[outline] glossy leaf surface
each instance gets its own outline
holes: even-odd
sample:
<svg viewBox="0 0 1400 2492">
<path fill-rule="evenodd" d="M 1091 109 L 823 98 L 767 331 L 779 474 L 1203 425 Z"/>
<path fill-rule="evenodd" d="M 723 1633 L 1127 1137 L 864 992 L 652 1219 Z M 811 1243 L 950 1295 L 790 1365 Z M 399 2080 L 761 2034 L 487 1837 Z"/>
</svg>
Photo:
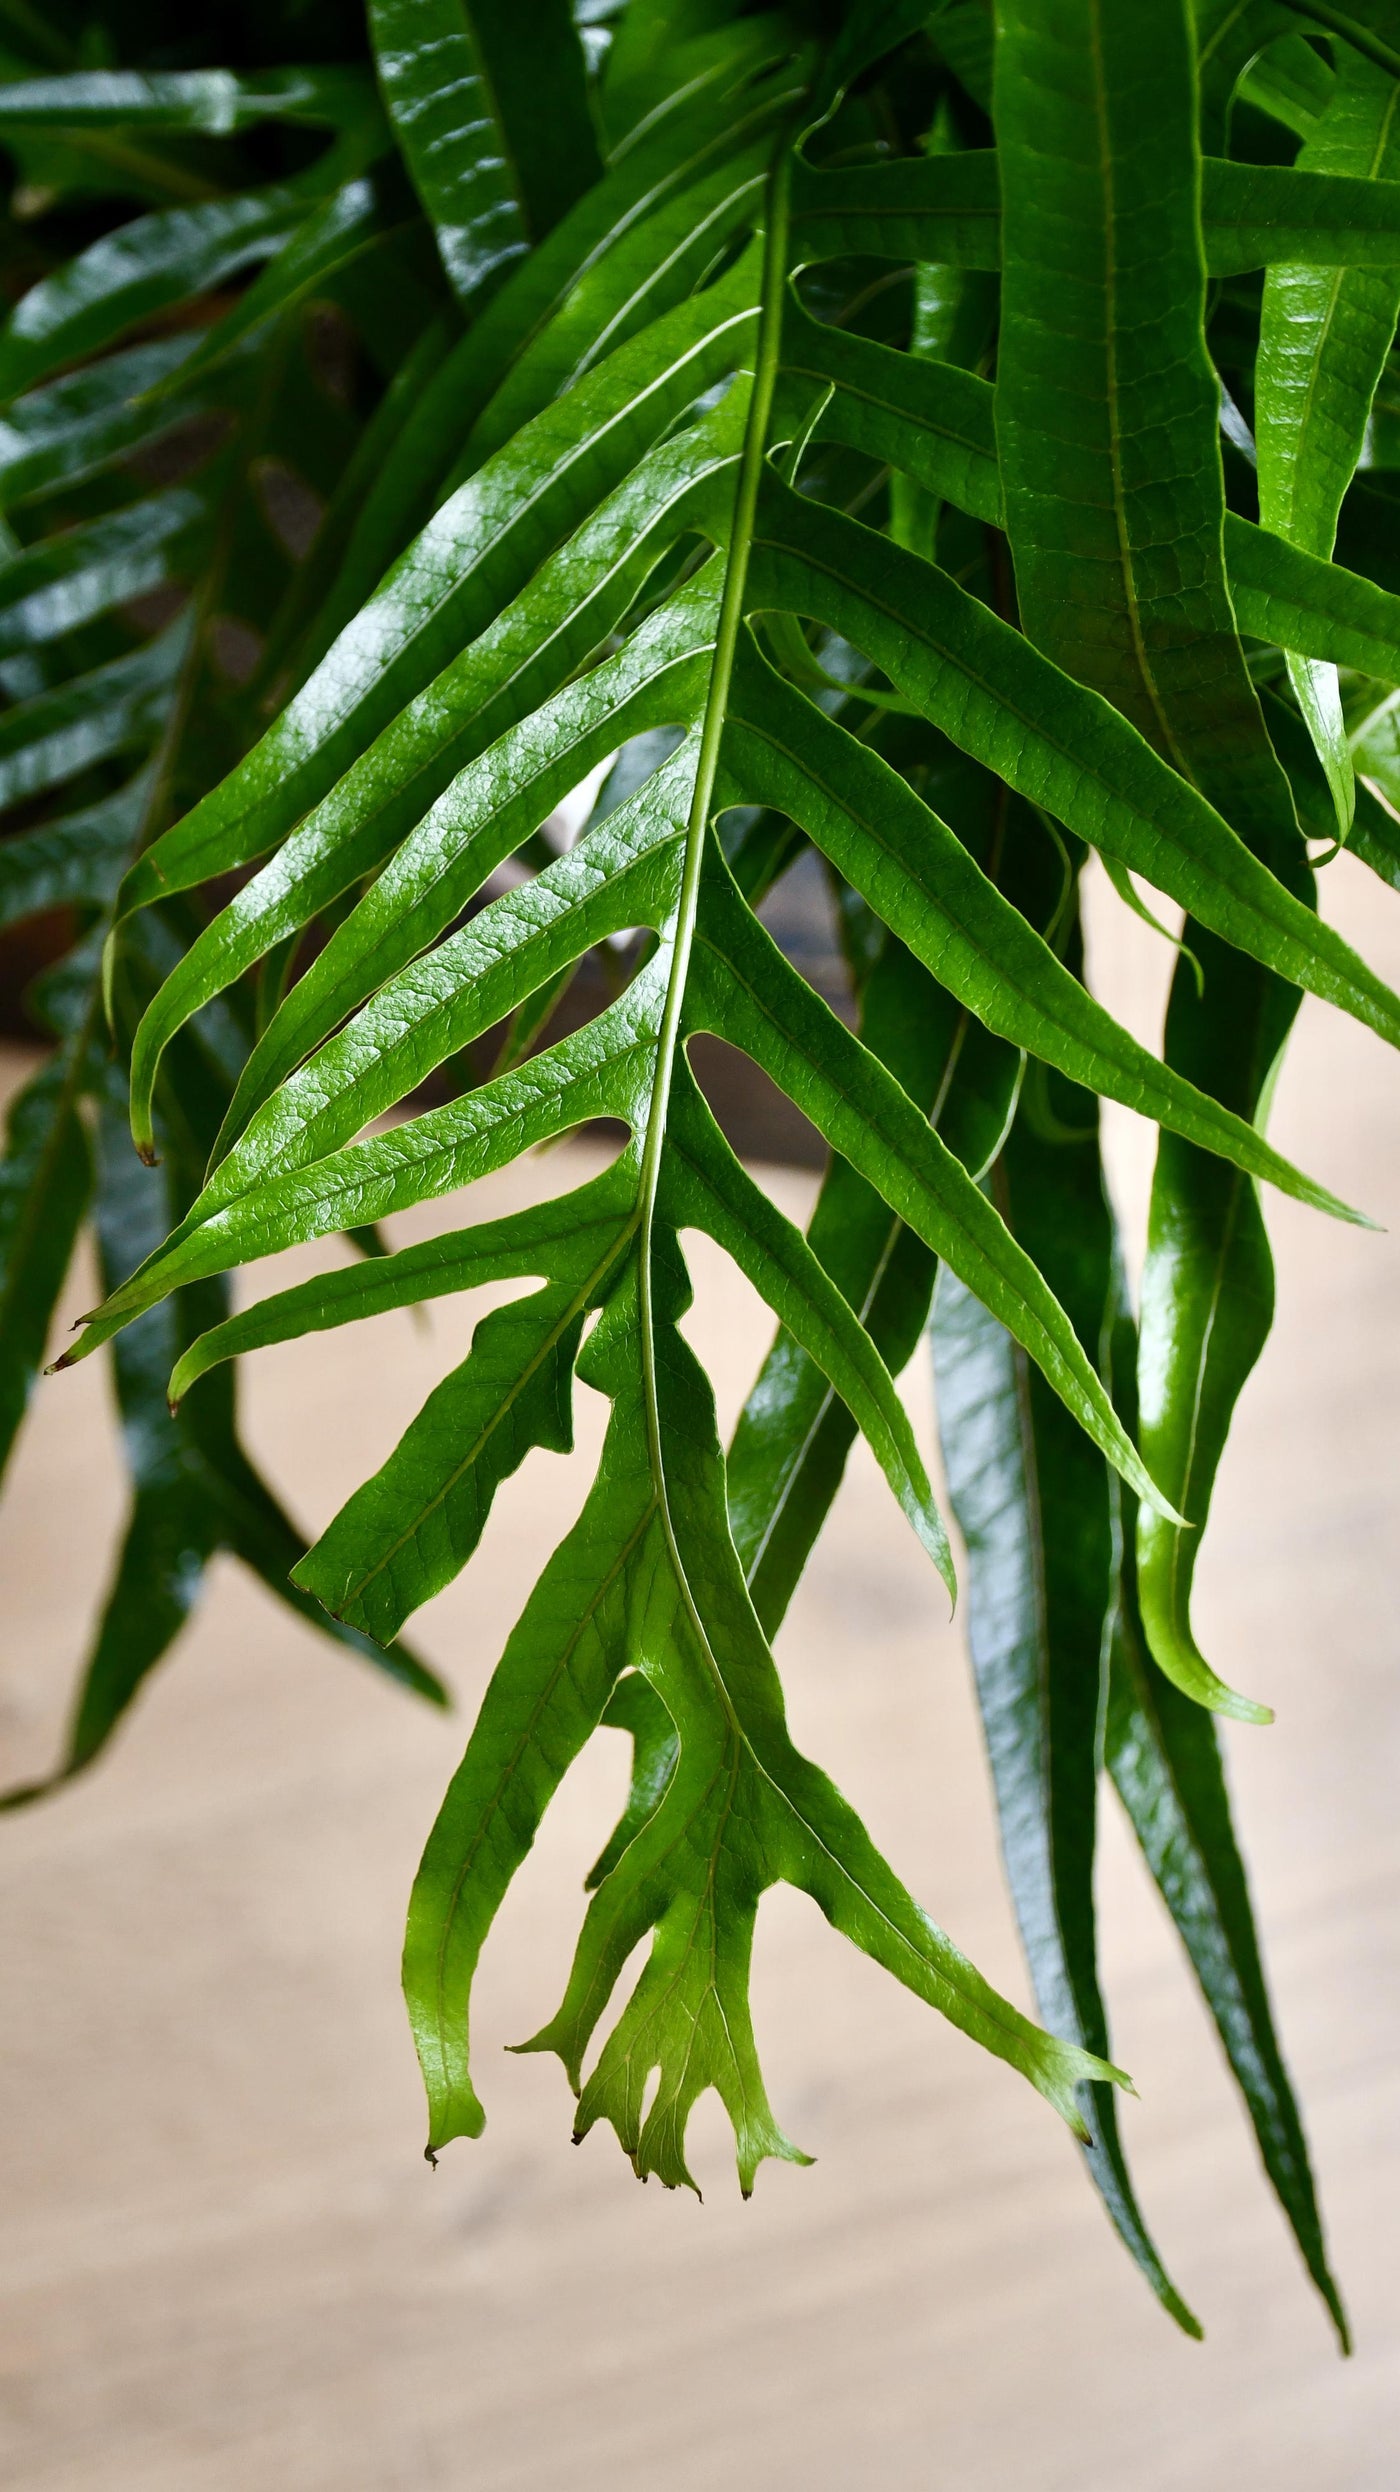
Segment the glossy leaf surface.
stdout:
<svg viewBox="0 0 1400 2492">
<path fill-rule="evenodd" d="M 57 1045 L 16 1102 L 0 1182 L 0 1397 L 13 1435 L 89 1204 L 107 1292 L 58 1364 L 112 1345 L 132 1498 L 57 1779 L 97 1758 L 176 1640 L 216 1550 L 231 1550 L 299 1614 L 431 1699 L 439 1685 L 394 1639 L 488 1541 L 498 1492 L 549 1500 L 581 1378 L 610 1410 L 597 1476 L 490 1678 L 413 1891 L 404 1974 L 436 2148 L 483 2125 L 468 2029 L 479 1952 L 562 1776 L 596 1727 L 632 1740 L 629 1796 L 596 1861 L 566 1996 L 540 2033 L 578 2095 L 576 2133 L 611 2124 L 638 2173 L 688 2183 L 687 2116 L 707 2088 L 727 2106 L 745 2192 L 765 2155 L 804 2161 L 769 2104 L 748 1997 L 758 1900 L 785 1881 L 918 1997 L 1029 2080 L 1072 2127 L 1118 2234 L 1166 2309 L 1193 2330 L 1139 2206 L 1118 2129 L 1095 1935 L 1095 1818 L 1105 1750 L 1238 2073 L 1276 2191 L 1339 2325 L 1299 2122 L 1278 2051 L 1207 1709 L 1259 1718 L 1196 1647 L 1191 1584 L 1236 1401 L 1267 1333 L 1273 1283 L 1259 1189 L 1356 1218 L 1263 1135 L 1271 1071 L 1305 991 L 1400 1045 L 1400 1001 L 1318 910 L 1307 848 L 1356 803 L 1356 853 L 1400 889 L 1400 407 L 1388 356 L 1400 268 L 1396 74 L 1382 8 L 1089 0 L 752 9 L 377 0 L 334 62 L 170 65 L 123 41 L 107 66 L 11 81 L 0 114 L 36 222 L 0 341 L 1 921 L 72 938 L 33 1007 Z M 1044 2031 L 995 1993 L 910 1893 L 836 1785 L 790 1738 L 773 1642 L 860 1434 L 908 1523 L 941 1608 L 954 1558 L 899 1379 L 933 1305 L 945 1469 L 967 1552 L 969 1632 L 1008 1870 Z M 233 1386 L 239 1357 L 490 1284 L 499 1294 L 414 1420 L 308 1550 L 238 1445 Z M 1093 849 L 1123 900 L 1183 939 L 1161 1050 L 1120 1028 L 1083 974 L 1076 891 Z M 726 1458 L 686 1321 L 689 1231 L 718 1242 L 772 1314 L 776 1337 Z M 715 1043 L 829 1155 L 806 1234 L 780 1211 L 716 1117 Z M 1103 1098 L 1160 1127 L 1138 1345 L 1127 1324 L 1097 1136 Z M 475 1182 L 589 1126 L 607 1149 L 581 1186 L 542 1158 L 502 1217 L 459 1199 Z M 320 1275 L 234 1303 L 227 1274 L 343 1234 Z M 441 1232 L 406 1245 L 377 1224 L 437 1204 Z"/>
</svg>

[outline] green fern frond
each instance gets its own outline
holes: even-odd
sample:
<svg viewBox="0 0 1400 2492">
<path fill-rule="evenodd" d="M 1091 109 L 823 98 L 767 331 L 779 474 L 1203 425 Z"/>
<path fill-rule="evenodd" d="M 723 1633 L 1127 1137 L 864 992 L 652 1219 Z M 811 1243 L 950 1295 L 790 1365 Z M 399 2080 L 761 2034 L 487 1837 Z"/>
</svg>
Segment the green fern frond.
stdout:
<svg viewBox="0 0 1400 2492">
<path fill-rule="evenodd" d="M 478 1548 L 497 1488 L 535 1450 L 570 1446 L 575 1373 L 611 1404 L 595 1486 L 508 1641 L 427 1847 L 410 1909 L 404 1983 L 430 2101 L 429 2151 L 484 2124 L 468 2051 L 471 1981 L 496 1910 L 569 1763 L 600 1724 L 635 1739 L 628 1811 L 600 1857 L 564 2002 L 526 2048 L 556 2051 L 578 2096 L 577 2133 L 609 2121 L 640 2175 L 687 2183 L 686 2117 L 708 2087 L 731 2113 L 744 2192 L 765 2155 L 803 2161 L 769 2108 L 747 2001 L 756 1907 L 778 1881 L 1041 2092 L 1073 2128 L 1116 2229 L 1177 2323 L 1197 2332 L 1146 2227 L 1120 2139 L 1094 1936 L 1093 1827 L 1104 1751 L 1210 2001 L 1303 2254 L 1344 2335 L 1220 1779 L 1211 1712 L 1267 1720 L 1199 1651 L 1189 1594 L 1220 1455 L 1273 1306 L 1260 1186 L 1359 1219 L 1264 1138 L 1268 1083 L 1304 991 L 1400 1045 L 1400 1001 L 1319 914 L 1306 838 L 1341 834 L 1395 888 L 1400 576 L 1389 529 L 1353 568 L 1332 557 L 1389 373 L 1400 278 L 1400 188 L 1390 156 L 1399 71 L 1364 11 L 1066 0 L 686 17 L 641 0 L 581 38 L 566 10 L 373 0 L 363 69 L 45 77 L 0 90 L 0 130 L 139 152 L 133 215 L 28 288 L 0 335 L 0 487 L 16 536 L 0 572 L 0 793 L 56 808 L 0 852 L 0 912 L 78 907 L 85 945 L 53 991 L 62 1046 L 17 1107 L 0 1187 L 1 1409 L 18 1417 L 96 1168 L 107 1294 L 60 1365 L 113 1341 L 136 1457 L 132 1534 L 64 1771 L 93 1755 L 185 1612 L 205 1555 L 228 1544 L 354 1647 L 427 1686 L 394 1639 Z M 950 1541 L 895 1380 L 931 1320 L 946 1474 L 969 1560 L 971 1641 L 1013 1890 L 1044 2030 L 993 1992 L 900 1882 L 834 1784 L 790 1742 L 772 1641 L 859 1431 L 949 1592 Z M 491 1281 L 518 1281 L 378 1471 L 304 1553 L 236 1448 L 229 1362 L 264 1346 Z M 282 1248 L 368 1229 L 601 1118 L 624 1133 L 604 1173 L 531 1209 L 369 1258 L 230 1313 L 225 1276 Z M 1084 982 L 1077 879 L 1091 849 L 1186 913 L 1162 1054 L 1130 1038 Z M 702 1094 L 692 1044 L 713 1035 L 741 1051 L 816 1128 L 831 1158 L 805 1237 L 748 1176 Z M 780 1328 L 726 1460 L 709 1383 L 683 1331 L 686 1229 L 718 1241 Z M 1097 1137 L 1100 1099 L 1161 1127 L 1139 1330 L 1127 1316 Z M 814 991 L 758 913 L 795 856 L 816 853 L 849 933 L 850 1013 Z M 320 522 L 301 567 L 270 549 L 267 478 L 293 473 Z M 316 320 L 351 336 L 364 369 L 338 419 L 317 420 Z M 621 756 L 609 793 L 562 855 L 539 836 L 558 806 Z M 557 1002 L 600 952 L 617 971 L 606 1001 L 555 1036 Z M 117 1171 L 104 1011 L 128 1067 L 134 1159 Z M 1276 131 L 1298 165 L 1235 150 L 1235 100 Z M 258 124 L 264 179 L 239 180 L 238 134 Z M 132 601 L 186 599 L 133 643 Z M 640 1941 L 646 1966 L 584 2067 Z"/>
</svg>

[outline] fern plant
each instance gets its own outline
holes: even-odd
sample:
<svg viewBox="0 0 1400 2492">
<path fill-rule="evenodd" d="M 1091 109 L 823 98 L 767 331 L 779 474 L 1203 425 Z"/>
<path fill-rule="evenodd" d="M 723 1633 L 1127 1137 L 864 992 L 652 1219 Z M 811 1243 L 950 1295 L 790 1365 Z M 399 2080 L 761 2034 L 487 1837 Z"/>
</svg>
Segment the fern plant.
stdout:
<svg viewBox="0 0 1400 2492">
<path fill-rule="evenodd" d="M 1094 1938 L 1094 1812 L 1106 1767 L 1183 1938 L 1304 2259 L 1345 2343 L 1299 2119 L 1273 2025 L 1213 1718 L 1268 1719 L 1197 1648 L 1191 1578 L 1234 1405 L 1269 1329 L 1273 1283 L 1259 1187 L 1357 1218 L 1264 1138 L 1268 1089 L 1303 989 L 1400 1043 L 1400 1002 L 1316 912 L 1315 868 L 1342 845 L 1400 886 L 1395 328 L 1400 298 L 1400 21 L 1389 1 L 861 0 L 767 12 L 723 0 L 370 0 L 364 32 L 335 11 L 232 25 L 216 66 L 171 17 L 132 54 L 116 7 L 93 37 L 8 7 L 0 137 L 14 159 L 0 584 L 0 794 L 20 811 L 0 859 L 5 916 L 69 909 L 78 941 L 37 991 L 56 1049 L 14 1108 L 0 1194 L 4 1417 L 12 1438 L 89 1202 L 107 1290 L 60 1367 L 112 1342 L 134 1486 L 131 1526 L 56 1780 L 91 1761 L 173 1636 L 221 1542 L 346 1643 L 433 1695 L 399 1630 L 473 1555 L 499 1484 L 534 1450 L 569 1447 L 574 1372 L 611 1404 L 598 1475 L 492 1675 L 413 1889 L 404 1970 L 436 2150 L 484 2125 L 468 2050 L 470 1985 L 495 1912 L 567 1767 L 600 1724 L 633 1739 L 631 1798 L 595 1869 L 566 1997 L 526 2048 L 557 2052 L 577 2094 L 576 2134 L 610 2122 L 640 2176 L 685 2183 L 688 2111 L 712 2087 L 732 2117 L 744 2191 L 766 2155 L 805 2161 L 768 2106 L 746 1992 L 758 1900 L 787 1880 L 898 1980 L 1030 2080 L 1071 2126 L 1116 2229 L 1168 2312 L 1197 2334 L 1139 2210 L 1121 2145 Z M 1043 2028 L 998 1996 L 904 1887 L 834 1783 L 791 1744 L 771 1644 L 860 1430 L 948 1593 L 950 1542 L 894 1379 L 931 1328 L 946 1479 L 967 1556 L 969 1631 L 1009 1874 Z M 516 1283 L 382 1466 L 306 1551 L 237 1446 L 231 1362 L 264 1346 L 502 1280 Z M 1135 1043 L 1084 984 L 1077 889 L 1091 849 L 1133 908 L 1145 884 L 1186 913 L 1160 1056 Z M 714 1121 L 688 1052 L 707 1033 L 742 1051 L 818 1129 L 830 1159 L 806 1236 L 774 1209 Z M 727 1452 L 684 1317 L 687 1229 L 714 1237 L 772 1308 L 778 1333 Z M 377 1224 L 600 1120 L 620 1136 L 605 1172 L 528 1210 L 387 1252 Z M 833 1011 L 771 939 L 761 902 L 813 850 L 842 924 L 853 1010 Z M 1099 1155 L 1101 1098 L 1161 1127 L 1139 1314 L 1130 1309 Z M 343 1231 L 360 1251 L 327 1274 L 230 1313 L 228 1275 L 282 1248 Z M 591 818 L 561 853 L 541 826 L 604 771 Z M 616 970 L 609 994 L 572 983 L 601 949 Z"/>
</svg>

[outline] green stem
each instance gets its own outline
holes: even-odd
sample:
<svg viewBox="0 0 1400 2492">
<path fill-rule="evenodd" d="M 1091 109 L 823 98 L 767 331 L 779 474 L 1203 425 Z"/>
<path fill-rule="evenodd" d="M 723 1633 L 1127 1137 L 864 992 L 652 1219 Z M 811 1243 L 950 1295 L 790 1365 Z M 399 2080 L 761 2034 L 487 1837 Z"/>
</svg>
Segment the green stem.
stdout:
<svg viewBox="0 0 1400 2492">
<path fill-rule="evenodd" d="M 703 1651 L 708 1652 L 708 1638 L 691 1594 L 669 1511 L 662 1451 L 656 1363 L 652 1265 L 654 1221 L 669 1101 L 694 935 L 703 862 L 739 632 L 742 624 L 747 573 L 779 359 L 787 265 L 790 152 L 785 133 L 769 177 L 758 347 L 739 470 L 714 655 L 703 718 L 694 790 L 688 820 L 673 952 L 652 1087 L 639 1183 L 638 1211 L 641 1344 L 648 1444 L 655 1490 L 675 1573 Z"/>
<path fill-rule="evenodd" d="M 769 180 L 758 350 L 742 450 L 714 654 L 701 733 L 694 791 L 688 819 L 674 946 L 649 1109 L 640 1183 L 644 1245 L 649 1245 L 666 1125 L 666 1109 L 676 1054 L 693 938 L 704 852 L 743 609 L 748 565 L 780 351 L 783 291 L 786 275 L 790 157 L 785 138 Z"/>
</svg>

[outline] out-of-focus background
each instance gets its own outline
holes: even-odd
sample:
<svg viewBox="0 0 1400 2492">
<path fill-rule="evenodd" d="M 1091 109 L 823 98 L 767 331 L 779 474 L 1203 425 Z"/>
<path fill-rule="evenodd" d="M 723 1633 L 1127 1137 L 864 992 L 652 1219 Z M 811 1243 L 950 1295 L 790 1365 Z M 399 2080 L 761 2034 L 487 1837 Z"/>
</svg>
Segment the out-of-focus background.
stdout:
<svg viewBox="0 0 1400 2492">
<path fill-rule="evenodd" d="M 1099 1886 L 1115 2049 L 1141 2090 L 1124 2123 L 1143 2199 L 1177 2282 L 1207 2323 L 1204 2346 L 1179 2338 L 1129 2266 L 1047 2107 L 832 1934 L 807 1900 L 780 1890 L 760 1913 L 754 2004 L 773 2103 L 816 2168 L 763 2167 L 753 2203 L 740 2203 L 722 2114 L 708 2099 L 693 2132 L 705 2201 L 638 2187 L 606 2130 L 571 2148 L 569 2097 L 555 2061 L 503 2055 L 556 2006 L 580 1915 L 579 1884 L 622 1795 L 625 1742 L 600 1735 L 569 1779 L 491 1940 L 478 1991 L 476 2053 L 488 2131 L 425 2167 L 418 2081 L 396 1987 L 402 1908 L 419 1849 L 483 1684 L 533 1573 L 580 1503 L 600 1432 L 591 1395 L 573 1459 L 539 1457 L 503 1492 L 478 1561 L 416 1622 L 416 1641 L 460 1691 L 454 1720 L 388 1690 L 220 1562 L 209 1599 L 101 1768 L 44 1807 L 0 1824 L 4 2039 L 0 2047 L 0 2479 L 31 2492 L 555 2492 L 865 2492 L 1047 2492 L 1112 2485 L 1159 2492 L 1390 2492 L 1400 2475 L 1396 1728 L 1400 1707 L 1400 1068 L 1368 1034 L 1308 1001 L 1274 1110 L 1274 1138 L 1390 1229 L 1367 1236 L 1273 1201 L 1280 1319 L 1227 1456 L 1199 1583 L 1202 1640 L 1227 1677 L 1277 1707 L 1275 1728 L 1225 1734 L 1285 2044 L 1304 2102 L 1333 2250 L 1359 2343 L 1342 2363 L 1257 2166 L 1248 2129 L 1172 1933 L 1108 1795 Z M 999 1984 L 1026 2000 L 959 1628 L 873 1467 L 859 1454 L 779 1643 L 797 1740 L 835 1772 L 917 1894 Z M 109 1565 L 120 1494 L 106 1384 L 97 1360 L 42 1389 L 0 1518 L 4 1780 L 40 1771 L 54 1753 L 86 1622 Z M 262 1354 L 246 1379 L 249 1443 L 307 1530 L 319 1530 L 463 1349 L 485 1296 Z M 696 1242 L 694 1330 L 732 1418 L 767 1344 L 768 1319 L 716 1251 Z M 1090 959 L 1100 993 L 1142 1033 L 1155 1035 L 1170 954 L 1098 887 Z M 1392 981 L 1400 976 L 1400 923 L 1346 857 L 1327 871 L 1327 912 Z M 493 1210 L 578 1179 L 599 1146 L 579 1141 L 480 1188 Z M 1140 1236 L 1152 1134 L 1115 1115 L 1113 1166 L 1132 1235 Z M 804 1213 L 811 1175 L 763 1170 L 785 1208 Z M 260 1292 L 316 1266 L 311 1252 L 258 1270 Z M 923 1358 L 907 1386 L 926 1443 L 932 1406 Z"/>
</svg>

